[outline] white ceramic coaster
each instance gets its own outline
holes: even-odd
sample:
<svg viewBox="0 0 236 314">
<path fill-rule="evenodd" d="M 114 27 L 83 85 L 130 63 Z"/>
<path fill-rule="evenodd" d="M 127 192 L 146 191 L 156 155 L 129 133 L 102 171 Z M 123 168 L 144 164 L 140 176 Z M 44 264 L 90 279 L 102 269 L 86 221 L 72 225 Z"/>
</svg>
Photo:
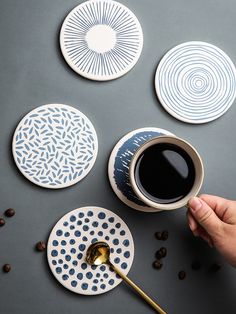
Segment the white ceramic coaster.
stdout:
<svg viewBox="0 0 236 314">
<path fill-rule="evenodd" d="M 163 129 L 152 127 L 147 127 L 145 128 L 141 128 L 130 132 L 120 139 L 113 149 L 109 159 L 108 168 L 108 174 L 111 186 L 113 190 L 120 200 L 130 207 L 141 211 L 148 212 L 155 212 L 160 211 L 144 204 L 135 194 L 130 184 L 129 177 L 129 167 L 132 157 L 137 150 L 142 144 L 151 139 L 158 136 L 165 135 L 173 135 L 173 134 Z"/>
<path fill-rule="evenodd" d="M 127 275 L 132 265 L 134 254 L 134 245 L 132 236 L 130 230 L 121 218 L 112 212 L 106 209 L 98 207 L 90 206 L 76 209 L 68 213 L 59 220 L 54 227 L 49 237 L 47 253 L 49 265 L 53 274 L 62 285 L 73 292 L 88 295 L 94 295 L 106 292 L 114 288 L 122 281 L 107 265 L 93 266 L 86 263 L 86 252 L 90 244 L 99 241 L 104 241 L 108 243 L 111 249 L 110 260 Z"/>
<path fill-rule="evenodd" d="M 139 58 L 142 50 L 143 42 L 143 36 L 141 27 L 139 22 L 135 15 L 126 7 L 119 2 L 108 0 L 90 0 L 82 3 L 72 10 L 66 18 L 61 28 L 60 39 L 61 50 L 66 61 L 73 70 L 79 74 L 89 79 L 101 81 L 111 80 L 119 77 L 125 74 L 135 65 Z"/>
<path fill-rule="evenodd" d="M 169 51 L 163 58 L 159 64 L 156 72 L 155 85 L 158 98 L 165 109 L 174 117 L 185 122 L 192 123 L 205 123 L 216 119 L 223 115 L 230 107 L 234 101 L 236 96 L 236 73 L 235 66 L 227 55 L 220 48 L 204 42 L 188 42 L 177 46 Z"/>
<path fill-rule="evenodd" d="M 67 187 L 76 183 L 84 178 L 91 169 L 95 162 L 98 150 L 98 142 L 96 132 L 90 120 L 82 113 L 73 107 L 61 104 L 48 104 L 36 108 L 26 115 L 19 123 L 14 134 L 12 148 L 14 158 L 17 166 L 25 177 L 34 183 L 43 187 L 55 189 Z"/>
</svg>

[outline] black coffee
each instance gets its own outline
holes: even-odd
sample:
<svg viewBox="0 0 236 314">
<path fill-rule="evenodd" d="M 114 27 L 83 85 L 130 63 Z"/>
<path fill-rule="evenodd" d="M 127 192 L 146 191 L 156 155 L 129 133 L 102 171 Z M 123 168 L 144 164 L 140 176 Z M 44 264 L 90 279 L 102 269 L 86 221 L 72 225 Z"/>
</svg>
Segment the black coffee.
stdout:
<svg viewBox="0 0 236 314">
<path fill-rule="evenodd" d="M 135 167 L 135 177 L 137 186 L 146 197 L 155 202 L 165 204 L 176 202 L 184 197 L 189 193 L 193 186 L 195 178 L 195 168 L 192 160 L 188 154 L 181 148 L 173 144 L 161 143 L 151 146 L 145 150 L 138 160 Z"/>
</svg>

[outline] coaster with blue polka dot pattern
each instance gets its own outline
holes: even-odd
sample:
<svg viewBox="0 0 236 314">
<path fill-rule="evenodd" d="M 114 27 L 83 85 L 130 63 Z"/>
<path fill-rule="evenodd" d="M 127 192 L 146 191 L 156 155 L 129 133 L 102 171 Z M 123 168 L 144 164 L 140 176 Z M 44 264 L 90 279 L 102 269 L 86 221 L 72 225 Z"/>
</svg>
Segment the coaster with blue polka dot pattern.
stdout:
<svg viewBox="0 0 236 314">
<path fill-rule="evenodd" d="M 104 241 L 108 243 L 111 249 L 110 260 L 127 275 L 133 262 L 134 252 L 134 245 L 132 236 L 128 227 L 121 218 L 112 212 L 103 208 L 91 206 L 76 209 L 68 213 L 59 220 L 54 227 L 49 237 L 47 251 L 48 262 L 52 272 L 58 281 L 66 288 L 76 293 L 87 295 L 101 294 L 110 290 L 117 286 L 122 280 L 106 265 L 96 266 L 92 266 L 87 263 L 85 258 L 87 250 L 91 243 L 98 241 Z"/>
</svg>

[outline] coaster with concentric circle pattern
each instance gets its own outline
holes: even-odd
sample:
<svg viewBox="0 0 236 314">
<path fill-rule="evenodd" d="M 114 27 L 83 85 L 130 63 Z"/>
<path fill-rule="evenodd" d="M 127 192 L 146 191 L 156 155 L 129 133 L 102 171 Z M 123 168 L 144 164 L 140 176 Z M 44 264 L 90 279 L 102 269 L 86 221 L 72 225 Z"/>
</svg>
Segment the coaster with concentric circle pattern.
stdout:
<svg viewBox="0 0 236 314">
<path fill-rule="evenodd" d="M 185 122 L 198 124 L 199 123 L 205 123 L 216 119 L 223 115 L 230 107 L 234 101 L 236 96 L 236 72 L 234 64 L 231 60 L 222 50 L 215 46 L 204 42 L 193 42 L 195 41 L 181 44 L 170 50 L 162 59 L 157 68 L 155 80 L 155 84 L 157 95 L 163 107 L 174 117 Z"/>
<path fill-rule="evenodd" d="M 139 22 L 135 15 L 126 7 L 119 2 L 108 0 L 88 0 L 79 5 L 70 12 L 63 23 L 60 34 L 60 44 L 63 55 L 66 61 L 73 70 L 79 74 L 89 79 L 101 81 L 110 80 L 117 78 L 127 73 L 135 65 L 139 58 L 142 50 L 143 42 L 143 36 L 141 27 Z"/>
<path fill-rule="evenodd" d="M 130 132 L 121 138 L 115 146 L 112 151 L 109 159 L 108 168 L 108 175 L 110 182 L 111 186 L 113 190 L 120 200 L 130 207 L 134 208 L 134 209 L 146 212 L 157 212 L 161 210 L 154 208 L 152 208 L 143 203 L 134 192 L 131 186 L 129 178 L 129 167 L 132 157 L 139 147 L 147 141 L 155 137 L 163 135 L 174 135 L 166 130 L 158 128 L 152 127 L 147 127 L 145 128 L 141 128 Z"/>
<path fill-rule="evenodd" d="M 80 181 L 89 173 L 95 162 L 98 150 L 98 142 L 96 132 L 90 120 L 80 111 L 70 106 L 61 104 L 48 104 L 36 108 L 29 113 L 21 120 L 14 133 L 12 147 L 13 155 L 17 166 L 24 176 L 32 182 L 42 187 L 56 189 L 70 186 Z"/>
<path fill-rule="evenodd" d="M 132 236 L 128 227 L 120 217 L 108 210 L 100 207 L 89 206 L 76 209 L 68 213 L 59 220 L 53 228 L 49 237 L 47 251 L 48 262 L 51 270 L 58 281 L 66 288 L 76 293 L 88 295 L 94 295 L 106 292 L 116 287 L 122 280 L 107 265 L 93 266 L 89 265 L 86 261 L 86 253 L 89 246 L 93 243 L 99 241 L 104 241 L 109 244 L 111 249 L 110 260 L 126 274 L 131 268 L 134 256 L 134 245 Z"/>
</svg>

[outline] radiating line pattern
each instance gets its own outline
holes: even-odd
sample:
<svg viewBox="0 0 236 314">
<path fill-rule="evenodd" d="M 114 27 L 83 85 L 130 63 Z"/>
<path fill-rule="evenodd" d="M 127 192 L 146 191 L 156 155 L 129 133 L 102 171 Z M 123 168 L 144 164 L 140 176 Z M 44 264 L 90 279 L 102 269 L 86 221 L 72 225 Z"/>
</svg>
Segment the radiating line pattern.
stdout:
<svg viewBox="0 0 236 314">
<path fill-rule="evenodd" d="M 134 256 L 134 245 L 132 235 L 128 227 L 120 217 L 111 211 L 104 208 L 89 206 L 76 209 L 63 216 L 55 225 L 49 237 L 47 255 L 50 268 L 56 279 L 66 288 L 76 293 L 87 295 L 95 295 L 107 292 L 113 289 L 122 281 L 120 277 L 110 270 L 108 265 L 91 266 L 86 263 L 86 253 L 89 246 L 93 243 L 99 241 L 106 241 L 111 248 L 110 260 L 126 274 L 131 268 Z"/>
<path fill-rule="evenodd" d="M 21 121 L 16 129 L 13 140 L 13 155 L 16 163 L 19 169 L 29 180 L 38 185 L 48 188 L 62 188 L 74 184 L 84 178 L 91 169 L 96 159 L 98 149 L 97 136 L 94 127 L 88 118 L 78 110 L 70 106 L 58 104 L 50 104 L 38 107 L 26 115 Z"/>
<path fill-rule="evenodd" d="M 137 62 L 141 53 L 143 42 L 143 36 L 140 24 L 135 15 L 126 7 L 118 2 L 109 0 L 90 0 L 81 4 L 71 11 L 63 23 L 60 36 L 60 43 L 63 54 L 68 64 L 72 67 L 74 71 L 87 78 L 97 80 L 108 80 L 117 78 L 128 72 Z M 90 48 L 87 36 L 90 30 L 100 26 L 105 26 L 113 32 L 115 37 L 115 45 L 111 43 L 111 47 L 106 51 L 101 52 Z M 108 46 L 110 38 L 104 32 L 104 37 L 101 32 L 98 38 L 93 39 L 104 43 Z"/>
<path fill-rule="evenodd" d="M 227 55 L 219 48 L 210 44 L 202 42 L 187 42 L 176 47 L 169 51 L 163 58 L 158 66 L 155 79 L 156 92 L 159 99 L 164 108 L 172 115 L 178 119 L 190 123 L 205 123 L 216 119 L 223 115 L 230 107 L 235 100 L 236 92 L 236 73 L 235 66 Z"/>
</svg>

